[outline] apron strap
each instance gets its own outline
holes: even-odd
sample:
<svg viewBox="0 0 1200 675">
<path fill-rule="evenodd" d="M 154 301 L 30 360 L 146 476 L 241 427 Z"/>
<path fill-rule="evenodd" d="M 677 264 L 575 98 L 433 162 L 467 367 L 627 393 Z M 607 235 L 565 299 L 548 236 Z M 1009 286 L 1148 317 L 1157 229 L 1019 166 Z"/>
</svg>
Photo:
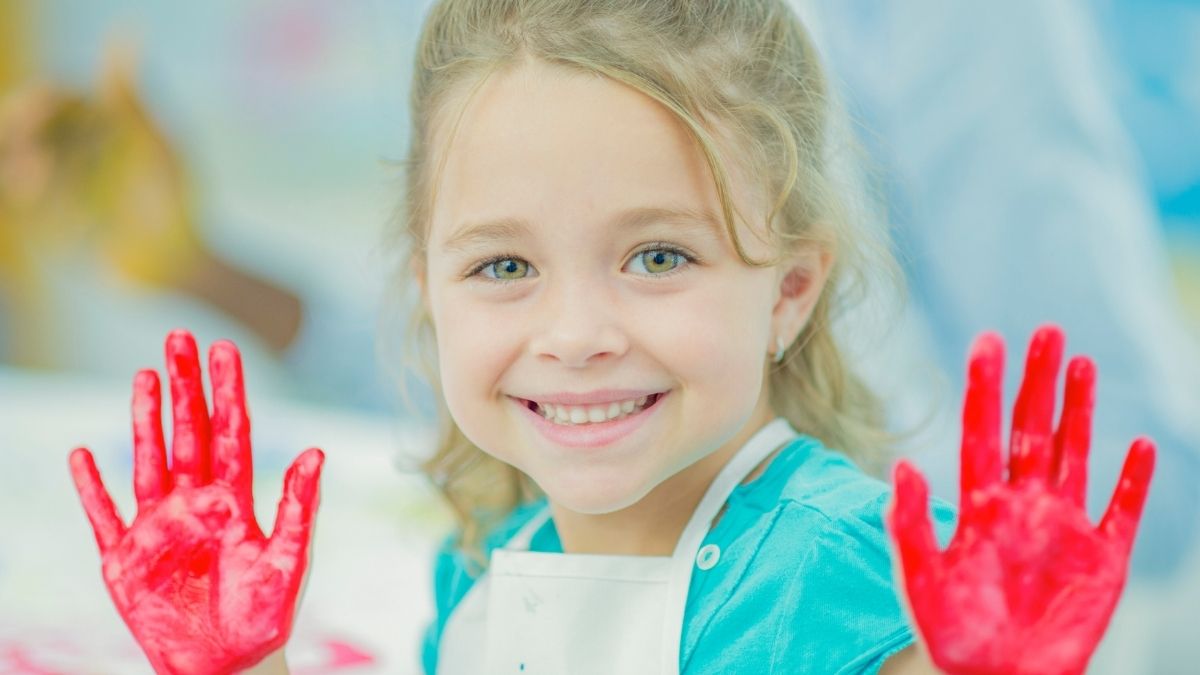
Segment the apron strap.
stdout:
<svg viewBox="0 0 1200 675">
<path fill-rule="evenodd" d="M 784 417 L 777 417 L 756 431 L 721 470 L 707 489 L 680 536 L 670 560 L 670 570 L 665 602 L 665 613 L 662 636 L 664 661 L 659 672 L 678 675 L 681 649 L 684 612 L 696 556 L 700 545 L 710 529 L 712 521 L 735 488 L 770 454 L 800 435 Z M 501 547 L 506 550 L 523 551 L 528 549 L 533 536 L 552 516 L 548 502 Z"/>
<path fill-rule="evenodd" d="M 663 639 L 665 661 L 661 667 L 661 672 L 675 674 L 679 672 L 679 659 L 682 641 L 683 622 L 688 591 L 698 549 L 711 526 L 712 521 L 735 488 L 771 453 L 799 435 L 785 418 L 779 416 L 759 429 L 723 468 L 706 491 L 682 533 L 672 556 L 670 577 L 667 592 Z"/>
</svg>

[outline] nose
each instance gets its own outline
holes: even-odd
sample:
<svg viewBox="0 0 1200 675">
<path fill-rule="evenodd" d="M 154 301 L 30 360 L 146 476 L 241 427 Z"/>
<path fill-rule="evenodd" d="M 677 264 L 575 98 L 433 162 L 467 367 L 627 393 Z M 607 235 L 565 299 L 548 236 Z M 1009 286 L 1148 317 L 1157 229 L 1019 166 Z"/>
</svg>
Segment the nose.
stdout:
<svg viewBox="0 0 1200 675">
<path fill-rule="evenodd" d="M 548 288 L 540 309 L 544 320 L 538 323 L 541 327 L 529 342 L 529 350 L 539 359 L 553 359 L 570 368 L 581 368 L 596 362 L 610 360 L 625 353 L 629 347 L 628 335 L 620 321 L 621 311 L 617 302 L 599 290 L 600 285 L 581 279 L 563 283 L 552 290 Z"/>
</svg>

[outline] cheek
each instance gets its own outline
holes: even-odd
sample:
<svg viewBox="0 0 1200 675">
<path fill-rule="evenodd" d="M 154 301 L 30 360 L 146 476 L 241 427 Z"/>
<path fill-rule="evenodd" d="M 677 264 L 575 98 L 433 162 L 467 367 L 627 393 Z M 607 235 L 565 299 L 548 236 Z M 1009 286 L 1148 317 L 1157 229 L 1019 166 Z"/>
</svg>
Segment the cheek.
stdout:
<svg viewBox="0 0 1200 675">
<path fill-rule="evenodd" d="M 503 370 L 511 359 L 514 323 L 504 310 L 492 307 L 463 293 L 444 292 L 431 295 L 431 308 L 435 323 L 439 373 L 444 396 L 451 413 L 461 426 L 469 426 L 468 416 L 472 413 L 478 415 L 487 407 L 475 405 L 480 399 L 491 396 Z M 438 311 L 451 306 L 454 311 Z"/>
<path fill-rule="evenodd" d="M 691 389 L 724 398 L 747 398 L 752 405 L 759 390 L 770 318 L 769 287 L 764 289 L 756 278 L 736 282 L 716 283 L 695 289 L 655 308 L 644 316 L 646 342 L 653 342 L 656 356 Z"/>
</svg>

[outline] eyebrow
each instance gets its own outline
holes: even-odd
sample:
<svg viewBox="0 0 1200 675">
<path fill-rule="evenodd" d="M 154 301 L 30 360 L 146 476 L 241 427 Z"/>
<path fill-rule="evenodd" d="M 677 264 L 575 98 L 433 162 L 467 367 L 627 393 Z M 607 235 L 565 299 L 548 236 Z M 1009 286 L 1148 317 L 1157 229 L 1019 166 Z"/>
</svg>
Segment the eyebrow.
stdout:
<svg viewBox="0 0 1200 675">
<path fill-rule="evenodd" d="M 627 209 L 618 213 L 612 221 L 615 226 L 622 230 L 637 229 L 656 223 L 671 223 L 694 229 L 706 231 L 721 238 L 719 220 L 709 210 L 664 206 L 641 206 Z M 527 234 L 531 228 L 529 221 L 515 216 L 462 224 L 442 245 L 444 251 L 462 251 L 491 243 L 516 239 Z"/>
</svg>

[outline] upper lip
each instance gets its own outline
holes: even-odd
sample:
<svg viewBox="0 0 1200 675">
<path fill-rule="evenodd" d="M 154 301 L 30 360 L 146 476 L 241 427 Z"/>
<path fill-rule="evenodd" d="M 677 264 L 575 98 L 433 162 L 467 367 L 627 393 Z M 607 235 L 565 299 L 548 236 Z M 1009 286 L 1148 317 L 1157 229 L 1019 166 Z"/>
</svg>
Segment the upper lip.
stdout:
<svg viewBox="0 0 1200 675">
<path fill-rule="evenodd" d="M 576 393 L 572 392 L 557 392 L 525 397 L 528 401 L 561 405 L 578 405 L 605 404 L 640 398 L 664 392 L 660 390 L 607 389 Z"/>
</svg>

